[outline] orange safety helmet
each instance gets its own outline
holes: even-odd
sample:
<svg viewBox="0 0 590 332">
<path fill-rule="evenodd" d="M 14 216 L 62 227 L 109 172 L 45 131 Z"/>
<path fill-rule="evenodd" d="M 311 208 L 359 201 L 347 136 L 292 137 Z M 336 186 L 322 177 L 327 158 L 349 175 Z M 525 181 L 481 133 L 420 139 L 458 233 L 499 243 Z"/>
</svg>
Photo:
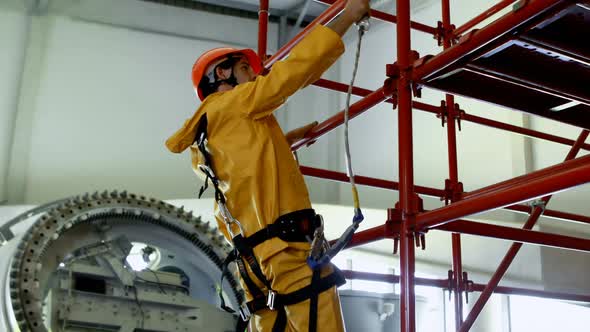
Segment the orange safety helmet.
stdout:
<svg viewBox="0 0 590 332">
<path fill-rule="evenodd" d="M 205 99 L 199 85 L 204 75 L 208 74 L 208 71 L 214 69 L 210 66 L 216 65 L 222 62 L 231 54 L 239 54 L 244 55 L 247 59 L 254 72 L 258 75 L 262 70 L 262 63 L 256 52 L 251 49 L 237 49 L 229 47 L 221 47 L 219 48 L 211 49 L 200 56 L 193 66 L 192 73 L 192 79 L 193 85 L 198 96 L 201 101 Z"/>
</svg>

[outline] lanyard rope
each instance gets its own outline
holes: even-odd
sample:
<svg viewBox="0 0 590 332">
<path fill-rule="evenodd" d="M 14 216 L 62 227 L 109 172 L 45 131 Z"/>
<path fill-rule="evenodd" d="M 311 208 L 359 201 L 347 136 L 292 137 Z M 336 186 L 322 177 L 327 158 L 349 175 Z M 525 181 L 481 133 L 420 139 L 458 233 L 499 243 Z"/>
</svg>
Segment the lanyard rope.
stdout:
<svg viewBox="0 0 590 332">
<path fill-rule="evenodd" d="M 359 225 L 364 219 L 360 206 L 358 191 L 355 184 L 350 151 L 348 127 L 349 116 L 350 100 L 359 62 L 362 38 L 364 34 L 369 28 L 369 19 L 367 15 L 356 24 L 358 31 L 358 39 L 356 51 L 354 68 L 352 78 L 348 89 L 344 114 L 345 118 L 344 124 L 345 124 L 344 132 L 345 144 L 346 166 L 352 189 L 354 204 L 354 215 L 352 225 L 349 226 L 338 240 L 331 246 L 328 245 L 323 233 L 323 225 L 317 228 L 314 235 L 314 239 L 311 245 L 311 250 L 307 261 L 309 266 L 314 270 L 326 264 L 348 244 L 352 238 Z"/>
<path fill-rule="evenodd" d="M 354 206 L 354 211 L 355 215 L 353 221 L 359 224 L 364 218 L 360 206 L 359 194 L 355 183 L 350 150 L 349 137 L 349 117 L 350 101 L 359 63 L 362 40 L 365 32 L 368 31 L 369 25 L 368 17 L 364 17 L 360 22 L 356 24 L 358 29 L 358 38 L 355 59 L 353 72 L 351 81 L 348 87 L 346 99 L 346 104 L 344 114 L 344 133 L 345 149 L 347 173 L 348 177 L 349 177 L 352 191 Z"/>
</svg>

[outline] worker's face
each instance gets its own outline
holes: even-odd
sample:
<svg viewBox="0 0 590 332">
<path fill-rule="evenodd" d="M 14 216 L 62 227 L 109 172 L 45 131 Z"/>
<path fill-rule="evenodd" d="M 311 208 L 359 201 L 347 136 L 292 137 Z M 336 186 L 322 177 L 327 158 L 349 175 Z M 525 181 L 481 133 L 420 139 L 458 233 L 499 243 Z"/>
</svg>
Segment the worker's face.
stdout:
<svg viewBox="0 0 590 332">
<path fill-rule="evenodd" d="M 247 82 L 254 81 L 257 75 L 254 71 L 245 57 L 241 57 L 234 65 L 233 69 L 233 73 L 239 85 Z"/>
</svg>

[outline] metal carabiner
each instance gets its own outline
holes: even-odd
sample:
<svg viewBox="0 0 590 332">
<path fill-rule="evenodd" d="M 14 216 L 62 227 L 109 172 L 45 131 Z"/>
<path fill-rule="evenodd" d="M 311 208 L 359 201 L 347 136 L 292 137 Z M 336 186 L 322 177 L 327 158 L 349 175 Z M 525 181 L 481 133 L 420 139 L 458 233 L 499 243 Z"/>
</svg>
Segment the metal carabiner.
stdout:
<svg viewBox="0 0 590 332">
<path fill-rule="evenodd" d="M 364 15 L 359 21 L 355 23 L 356 26 L 359 31 L 364 34 L 365 32 L 369 31 L 370 27 L 370 16 L 368 15 Z"/>
<path fill-rule="evenodd" d="M 220 208 L 220 212 L 227 230 L 232 239 L 233 238 L 238 235 L 243 235 L 244 231 L 240 222 L 233 217 L 227 208 L 227 207 L 224 203 L 218 202 L 218 204 Z M 238 226 L 239 230 L 239 234 L 235 234 L 232 229 L 232 224 L 236 224 Z"/>
</svg>

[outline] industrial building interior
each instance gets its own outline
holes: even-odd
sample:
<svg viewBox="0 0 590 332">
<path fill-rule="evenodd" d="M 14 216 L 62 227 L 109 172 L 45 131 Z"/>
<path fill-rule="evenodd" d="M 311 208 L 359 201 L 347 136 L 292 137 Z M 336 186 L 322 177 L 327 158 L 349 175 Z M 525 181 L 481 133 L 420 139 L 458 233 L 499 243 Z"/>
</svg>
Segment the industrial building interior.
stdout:
<svg viewBox="0 0 590 332">
<path fill-rule="evenodd" d="M 370 28 L 363 38 L 352 101 L 357 117 L 350 120 L 350 148 L 365 219 L 349 246 L 331 260 L 347 275 L 347 283 L 339 288 L 346 331 L 446 332 L 451 331 L 586 331 L 590 325 L 590 181 L 587 135 L 590 100 L 590 2 L 565 0 L 371 0 Z M 218 289 L 231 308 L 238 308 L 243 298 L 236 275 L 220 283 L 221 265 L 231 248 L 215 227 L 213 190 L 196 199 L 202 183 L 193 173 L 188 154 L 172 155 L 163 142 L 200 106 L 189 76 L 196 58 L 210 48 L 222 46 L 259 49 L 262 0 L 4 0 L 0 2 L 0 171 L 0 331 L 233 331 L 239 316 L 219 310 Z M 324 217 L 326 238 L 337 239 L 351 223 L 353 199 L 348 181 L 341 114 L 356 58 L 357 32 L 352 27 L 343 38 L 347 51 L 317 82 L 294 95 L 274 113 L 284 132 L 314 121 L 331 128 L 298 145 L 297 155 L 315 210 Z M 272 55 L 287 46 L 297 34 L 311 28 L 328 8 L 335 8 L 342 0 L 269 0 L 266 53 Z M 363 98 L 391 83 L 400 84 L 394 69 L 399 67 L 399 29 L 412 26 L 410 50 L 419 52 L 411 59 L 417 83 L 411 97 L 387 95 L 362 107 Z M 414 221 L 425 227 L 414 235 L 395 223 L 405 212 L 399 175 L 412 168 L 411 193 L 418 194 L 423 205 Z M 518 69 L 536 68 L 510 87 L 490 85 L 468 73 L 482 73 L 490 63 L 501 68 L 481 76 L 493 79 L 513 63 Z M 564 52 L 526 40 L 537 30 L 560 21 L 560 37 L 569 48 Z M 515 247 L 513 243 L 524 244 L 501 278 L 487 301 L 477 301 Z M 405 98 L 412 98 L 409 140 L 399 140 L 407 123 L 399 122 Z M 429 73 L 441 52 L 460 59 Z M 506 34 L 515 39 L 489 48 Z M 456 136 L 454 163 L 448 139 Z M 535 26 L 519 29 L 524 16 Z M 483 12 L 486 18 L 470 24 Z M 554 193 L 550 202 L 541 198 Z"/>
</svg>

